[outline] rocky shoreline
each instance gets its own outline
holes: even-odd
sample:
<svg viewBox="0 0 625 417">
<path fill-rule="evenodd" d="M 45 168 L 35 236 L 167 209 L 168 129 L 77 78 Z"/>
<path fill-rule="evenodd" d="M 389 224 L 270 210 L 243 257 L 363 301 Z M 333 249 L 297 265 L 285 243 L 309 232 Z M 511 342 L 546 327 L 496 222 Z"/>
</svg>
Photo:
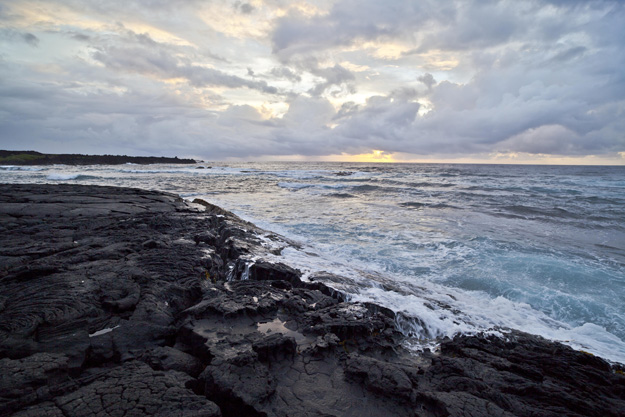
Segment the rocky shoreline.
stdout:
<svg viewBox="0 0 625 417">
<path fill-rule="evenodd" d="M 322 283 L 302 281 L 299 271 L 274 260 L 289 242 L 208 203 L 187 204 L 175 195 L 134 189 L 75 185 L 3 185 L 0 189 L 0 416 L 34 416 L 422 416 L 625 416 L 625 378 L 623 368 L 581 351 L 520 332 L 509 331 L 504 339 L 483 335 L 458 337 L 442 341 L 440 351 L 416 355 L 402 348 L 403 335 L 395 327 L 394 313 L 377 305 L 345 302 L 343 296 Z"/>
</svg>

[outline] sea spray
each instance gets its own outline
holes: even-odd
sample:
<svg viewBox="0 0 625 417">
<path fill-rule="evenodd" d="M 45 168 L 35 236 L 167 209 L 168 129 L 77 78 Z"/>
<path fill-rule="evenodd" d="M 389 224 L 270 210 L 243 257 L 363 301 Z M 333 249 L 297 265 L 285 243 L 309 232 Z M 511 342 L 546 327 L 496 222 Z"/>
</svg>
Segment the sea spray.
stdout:
<svg viewBox="0 0 625 417">
<path fill-rule="evenodd" d="M 194 166 L 157 165 L 149 166 L 31 167 L 27 170 L 0 168 L 1 182 L 64 182 L 125 186 L 173 192 L 192 198 L 199 197 L 230 210 L 245 219 L 299 242 L 297 247 L 281 247 L 275 259 L 301 269 L 306 277 L 322 271 L 346 278 L 327 283 L 355 300 L 379 302 L 407 319 L 400 327 L 417 339 L 438 338 L 459 333 L 509 327 L 555 339 L 614 360 L 625 361 L 625 217 L 625 167 L 577 167 L 417 164 L 289 163 L 207 163 L 211 168 L 198 169 Z"/>
</svg>

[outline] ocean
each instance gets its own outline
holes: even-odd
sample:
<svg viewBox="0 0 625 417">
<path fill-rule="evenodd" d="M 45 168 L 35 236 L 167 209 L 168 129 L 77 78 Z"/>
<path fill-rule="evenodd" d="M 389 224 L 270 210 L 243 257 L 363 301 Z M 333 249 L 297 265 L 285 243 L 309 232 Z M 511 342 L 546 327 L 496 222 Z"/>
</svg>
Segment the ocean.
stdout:
<svg viewBox="0 0 625 417">
<path fill-rule="evenodd" d="M 408 346 L 414 349 L 432 348 L 444 336 L 485 331 L 503 335 L 508 327 L 554 339 L 614 361 L 625 363 L 625 167 L 429 164 L 315 163 L 230 163 L 216 162 L 186 166 L 176 165 L 68 166 L 0 167 L 0 183 L 74 183 L 134 187 L 171 192 L 190 200 L 200 198 L 225 208 L 267 230 L 286 236 L 299 244 L 272 259 L 297 267 L 308 277 L 322 279 L 355 301 L 371 301 L 397 311 L 397 325 L 409 337 Z"/>
</svg>

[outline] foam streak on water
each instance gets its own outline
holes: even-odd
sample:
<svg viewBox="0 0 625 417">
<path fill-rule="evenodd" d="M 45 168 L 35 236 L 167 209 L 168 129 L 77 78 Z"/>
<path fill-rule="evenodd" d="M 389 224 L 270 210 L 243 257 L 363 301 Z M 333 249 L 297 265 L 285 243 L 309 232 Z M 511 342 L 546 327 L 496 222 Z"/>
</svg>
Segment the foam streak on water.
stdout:
<svg viewBox="0 0 625 417">
<path fill-rule="evenodd" d="M 461 332 L 473 332 L 500 326 L 514 328 L 560 340 L 616 361 L 625 361 L 625 167 L 582 167 L 406 164 L 270 163 L 231 164 L 209 163 L 193 166 L 157 165 L 144 166 L 32 167 L 0 167 L 0 182 L 58 182 L 127 186 L 173 192 L 189 198 L 201 197 L 263 227 L 300 242 L 301 248 L 286 248 L 277 260 L 295 265 L 311 276 L 322 270 L 347 277 L 348 281 L 319 277 L 356 300 L 376 301 L 398 312 L 398 324 L 419 344 Z"/>
</svg>

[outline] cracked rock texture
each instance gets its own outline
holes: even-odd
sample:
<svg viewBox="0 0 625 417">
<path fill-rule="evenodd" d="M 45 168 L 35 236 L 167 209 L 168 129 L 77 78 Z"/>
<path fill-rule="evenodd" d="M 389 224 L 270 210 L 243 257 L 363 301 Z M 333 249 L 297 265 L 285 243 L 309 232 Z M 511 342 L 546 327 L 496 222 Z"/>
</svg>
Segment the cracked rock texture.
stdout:
<svg viewBox="0 0 625 417">
<path fill-rule="evenodd" d="M 622 367 L 542 338 L 510 330 L 503 339 L 490 336 L 460 336 L 442 341 L 440 351 L 415 354 L 404 350 L 393 311 L 371 304 L 347 303 L 344 296 L 321 282 L 302 281 L 300 272 L 278 261 L 281 248 L 294 243 L 262 230 L 209 203 L 187 204 L 175 195 L 134 189 L 75 185 L 0 185 L 0 416 L 384 416 L 625 416 L 625 378 Z"/>
</svg>

